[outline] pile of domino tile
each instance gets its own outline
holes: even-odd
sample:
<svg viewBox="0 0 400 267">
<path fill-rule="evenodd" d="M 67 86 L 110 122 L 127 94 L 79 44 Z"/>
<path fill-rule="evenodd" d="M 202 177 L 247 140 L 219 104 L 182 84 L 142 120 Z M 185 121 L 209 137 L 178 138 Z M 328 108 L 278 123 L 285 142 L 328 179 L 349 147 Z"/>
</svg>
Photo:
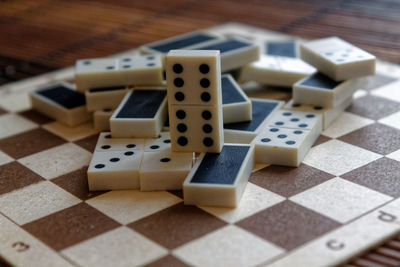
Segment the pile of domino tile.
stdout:
<svg viewBox="0 0 400 267">
<path fill-rule="evenodd" d="M 197 31 L 192 33 L 174 37 L 140 47 L 141 55 L 112 58 L 102 58 L 78 60 L 75 67 L 75 84 L 62 83 L 33 92 L 31 96 L 33 107 L 44 114 L 72 127 L 93 119 L 95 129 L 101 131 L 88 171 L 89 190 L 138 189 L 144 191 L 183 189 L 185 204 L 231 207 L 237 206 L 249 178 L 254 162 L 298 167 L 320 134 L 351 104 L 353 94 L 367 82 L 367 76 L 375 73 L 375 57 L 368 53 L 336 37 L 328 38 L 302 43 L 296 40 L 268 41 L 262 46 L 237 38 L 223 38 L 205 32 Z M 270 99 L 248 98 L 240 84 L 250 81 L 265 85 L 293 87 L 293 98 L 287 103 Z"/>
</svg>

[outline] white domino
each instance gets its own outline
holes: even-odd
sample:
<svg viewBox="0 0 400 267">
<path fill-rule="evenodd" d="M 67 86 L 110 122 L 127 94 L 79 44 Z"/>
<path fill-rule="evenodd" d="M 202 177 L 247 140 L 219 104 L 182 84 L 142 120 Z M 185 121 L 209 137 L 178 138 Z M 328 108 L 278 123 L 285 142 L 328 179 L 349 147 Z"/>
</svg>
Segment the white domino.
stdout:
<svg viewBox="0 0 400 267">
<path fill-rule="evenodd" d="M 220 152 L 223 144 L 223 124 L 222 101 L 220 64 L 219 51 L 201 50 L 172 50 L 167 54 L 166 59 L 169 123 L 171 138 L 171 143 L 172 151 L 177 152 Z"/>
<path fill-rule="evenodd" d="M 267 126 L 263 130 L 252 142 L 255 146 L 255 161 L 258 163 L 263 163 L 289 166 L 298 167 L 319 135 L 319 132 L 302 129 L 296 129 L 282 128 Z"/>
<path fill-rule="evenodd" d="M 284 107 L 285 110 L 308 112 L 320 114 L 322 115 L 323 123 L 323 130 L 327 129 L 332 122 L 348 107 L 351 105 L 353 97 L 348 97 L 350 98 L 346 99 L 335 107 L 333 108 L 327 108 L 320 106 L 301 104 L 296 103 L 292 100 L 289 101 Z"/>
<path fill-rule="evenodd" d="M 253 140 L 266 124 L 273 114 L 282 107 L 284 103 L 284 101 L 251 98 L 252 106 L 252 120 L 250 121 L 232 123 L 224 124 L 224 138 L 225 142 L 232 143 L 236 143 L 249 144 Z"/>
<path fill-rule="evenodd" d="M 205 44 L 212 42 L 214 42 L 220 38 L 215 35 L 208 33 L 200 31 L 196 31 L 190 33 L 176 36 L 166 39 L 141 46 L 139 49 L 142 53 L 147 54 L 167 54 L 170 50 L 183 49 L 189 49 L 196 45 Z"/>
<path fill-rule="evenodd" d="M 166 90 L 135 90 L 126 94 L 126 95 L 118 107 L 110 118 L 110 127 L 113 137 L 157 137 L 160 132 L 167 117 L 167 103 Z"/>
<path fill-rule="evenodd" d="M 168 190 L 182 190 L 182 185 L 193 164 L 193 153 L 175 153 L 168 150 L 162 150 L 164 151 L 152 152 L 145 152 L 143 158 L 140 170 L 140 190 L 143 191 Z"/>
<path fill-rule="evenodd" d="M 98 111 L 106 109 L 116 109 L 128 91 L 129 87 L 123 86 L 118 87 L 111 87 L 91 89 L 85 92 L 85 96 L 87 105 L 87 111 Z"/>
<path fill-rule="evenodd" d="M 144 85 L 162 85 L 162 58 L 158 55 L 137 55 L 118 58 L 101 58 L 77 60 L 75 67 L 75 82 L 78 90 L 83 92 L 95 88 L 99 88 L 119 86 Z"/>
<path fill-rule="evenodd" d="M 99 136 L 98 141 L 95 147 L 95 151 L 105 152 L 108 151 L 116 151 L 137 150 L 143 150 L 144 148 L 145 143 L 145 139 L 135 138 L 113 138 L 110 132 L 102 132 Z"/>
<path fill-rule="evenodd" d="M 255 152 L 256 162 L 263 163 L 290 166 L 298 166 L 304 158 L 322 131 L 322 115 L 314 113 L 288 110 L 280 110 L 275 113 L 268 122 L 268 126 L 264 127 L 263 129 L 252 142 L 255 146 Z"/>
<path fill-rule="evenodd" d="M 239 85 L 230 74 L 222 74 L 222 80 L 221 84 L 222 88 L 222 100 L 223 116 L 223 120 L 224 124 L 238 122 L 247 121 L 251 121 L 252 117 L 252 105 L 250 100 Z"/>
<path fill-rule="evenodd" d="M 376 60 L 375 56 L 341 39 L 337 37 L 331 37 L 325 38 L 307 42 L 300 45 L 301 54 L 301 58 L 315 67 L 320 71 L 336 81 L 341 81 L 357 77 L 371 75 L 375 74 L 375 68 Z"/>
<path fill-rule="evenodd" d="M 260 51 L 259 46 L 250 42 L 237 38 L 232 38 L 232 39 L 216 41 L 210 44 L 200 45 L 195 46 L 191 49 L 206 50 L 219 50 L 221 57 L 221 70 L 223 72 L 237 69 L 243 66 L 259 59 Z"/>
<path fill-rule="evenodd" d="M 109 131 L 110 129 L 110 118 L 112 115 L 114 111 L 115 110 L 107 109 L 103 109 L 105 110 L 94 111 L 93 114 L 93 125 L 94 129 L 101 131 Z"/>
<path fill-rule="evenodd" d="M 217 206 L 224 207 L 236 207 L 238 204 L 246 186 L 254 164 L 254 146 L 241 144 L 225 144 L 220 153 L 202 153 L 192 169 L 183 183 L 184 203 L 191 205 Z"/>
<path fill-rule="evenodd" d="M 35 91 L 30 94 L 30 98 L 33 108 L 49 117 L 57 120 L 60 122 L 69 126 L 75 126 L 91 120 L 91 114 L 86 109 L 86 104 L 85 97 L 82 93 L 78 92 L 69 84 L 64 83 L 63 83 Z"/>
<path fill-rule="evenodd" d="M 291 87 L 297 81 L 316 72 L 315 68 L 298 58 L 293 58 L 276 56 L 262 55 L 259 60 L 243 67 L 240 72 L 239 79 L 240 82 L 244 82 L 253 81 L 262 84 L 267 85 Z"/>
<path fill-rule="evenodd" d="M 293 100 L 295 103 L 306 104 L 310 104 L 327 108 L 335 107 L 350 97 L 367 82 L 368 77 L 360 77 L 341 82 L 337 82 L 331 79 L 327 76 L 321 73 L 317 73 L 309 77 L 303 79 L 294 84 L 293 89 Z"/>
<path fill-rule="evenodd" d="M 170 133 L 168 132 L 162 132 L 155 138 L 146 138 L 144 141 L 144 151 L 147 152 L 156 152 L 166 150 L 171 150 L 171 146 Z"/>
<path fill-rule="evenodd" d="M 93 191 L 100 190 L 134 189 L 139 189 L 140 187 L 139 172 L 143 154 L 143 150 L 128 150 L 130 149 L 122 151 L 110 151 L 104 152 L 96 151 L 94 153 L 87 172 L 88 178 L 89 190 Z"/>
</svg>

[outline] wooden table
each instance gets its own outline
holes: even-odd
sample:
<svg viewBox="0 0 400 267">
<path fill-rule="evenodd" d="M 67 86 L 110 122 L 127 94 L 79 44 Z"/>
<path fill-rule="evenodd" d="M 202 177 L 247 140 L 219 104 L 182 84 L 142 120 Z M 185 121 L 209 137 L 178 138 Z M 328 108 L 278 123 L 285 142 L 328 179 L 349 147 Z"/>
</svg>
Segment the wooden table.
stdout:
<svg viewBox="0 0 400 267">
<path fill-rule="evenodd" d="M 337 35 L 371 52 L 381 59 L 393 62 L 400 63 L 400 2 L 396 0 L 331 0 L 327 1 L 307 0 L 292 1 L 288 0 L 264 1 L 215 1 L 211 0 L 197 1 L 192 0 L 128 1 L 120 0 L 112 1 L 66 1 L 42 0 L 32 1 L 25 0 L 21 1 L 0 1 L 0 85 L 71 65 L 76 59 L 105 56 L 127 50 L 152 41 L 229 21 L 235 21 L 311 39 L 331 35 Z"/>
</svg>

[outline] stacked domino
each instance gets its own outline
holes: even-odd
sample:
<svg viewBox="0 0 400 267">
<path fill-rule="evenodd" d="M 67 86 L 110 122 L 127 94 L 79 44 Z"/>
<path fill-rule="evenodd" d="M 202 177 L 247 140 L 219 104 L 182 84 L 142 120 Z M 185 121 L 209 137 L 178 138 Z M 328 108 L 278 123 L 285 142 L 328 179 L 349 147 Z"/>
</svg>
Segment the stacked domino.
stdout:
<svg viewBox="0 0 400 267">
<path fill-rule="evenodd" d="M 296 104 L 301 104 L 318 106 L 326 108 L 334 109 L 341 106 L 346 106 L 342 103 L 348 103 L 355 91 L 361 87 L 366 81 L 366 76 L 371 75 L 375 73 L 375 65 L 376 57 L 366 52 L 337 37 L 330 37 L 308 42 L 301 45 L 301 57 L 306 61 L 313 65 L 318 69 L 318 73 L 297 82 L 293 87 L 293 102 Z"/>
<path fill-rule="evenodd" d="M 322 131 L 328 127 L 343 110 L 351 104 L 353 94 L 375 70 L 375 57 L 336 37 L 327 38 L 300 44 L 296 41 L 268 41 L 263 48 L 242 39 L 232 38 L 226 39 L 204 32 L 194 32 L 141 46 L 141 55 L 121 57 L 78 60 L 75 67 L 75 85 L 64 83 L 33 92 L 30 96 L 35 109 L 71 127 L 93 119 L 95 128 L 104 132 L 100 134 L 88 171 L 89 190 L 139 189 L 143 191 L 183 189 L 185 204 L 237 207 L 255 162 L 288 166 L 298 166 Z M 293 99 L 286 103 L 276 100 L 248 98 L 240 86 L 230 74 L 220 74 L 225 71 L 236 71 L 240 82 L 254 81 L 260 84 L 293 87 Z"/>
<path fill-rule="evenodd" d="M 200 51 L 179 50 L 171 50 L 178 42 L 187 44 L 188 40 L 204 38 L 204 34 L 195 33 L 195 34 L 151 44 L 140 49 L 147 51 L 154 51 L 165 56 L 169 110 L 169 125 L 171 133 L 172 150 L 177 153 L 185 151 L 200 152 L 199 158 L 183 183 L 184 198 L 185 204 L 221 206 L 237 206 L 251 172 L 254 160 L 254 146 L 246 144 L 224 144 L 224 137 L 223 124 L 238 124 L 243 123 L 247 125 L 252 121 L 253 107 L 252 103 L 243 92 L 232 76 L 226 74 L 221 76 L 221 71 L 233 70 L 258 59 L 259 55 L 258 47 L 248 42 L 236 39 L 220 40 L 211 41 L 205 44 L 191 45 Z M 166 55 L 168 48 L 172 51 Z"/>
<path fill-rule="evenodd" d="M 256 147 L 256 162 L 292 166 L 298 166 L 320 134 L 322 130 L 326 129 L 335 119 L 344 110 L 351 104 L 353 95 L 367 80 L 367 76 L 375 73 L 375 57 L 368 53 L 336 37 L 331 37 L 308 42 L 300 45 L 301 58 L 316 68 L 317 72 L 300 80 L 293 85 L 293 97 L 278 114 L 276 114 L 269 124 L 253 141 Z"/>
<path fill-rule="evenodd" d="M 142 56 L 144 55 L 136 55 L 117 58 L 106 58 L 78 60 L 75 67 L 75 82 L 78 91 L 85 93 L 86 102 L 88 111 L 93 113 L 94 128 L 102 131 L 110 129 L 110 118 L 114 111 L 119 105 L 124 96 L 135 88 L 142 86 L 163 86 L 162 71 L 162 61 L 160 56 L 156 55 Z"/>
<path fill-rule="evenodd" d="M 251 172 L 254 160 L 254 149 L 253 145 L 235 144 L 224 144 L 222 109 L 221 66 L 220 54 L 219 50 L 171 50 L 166 57 L 166 68 L 170 126 L 172 150 L 177 152 L 188 151 L 201 153 L 193 169 L 183 183 L 184 204 L 222 206 L 237 206 Z"/>
<path fill-rule="evenodd" d="M 293 87 L 293 99 L 286 105 L 286 109 L 310 112 L 312 111 L 323 115 L 323 129 L 326 129 L 333 122 L 335 118 L 351 104 L 354 93 L 360 88 L 368 82 L 368 76 L 375 74 L 375 68 L 376 58 L 371 54 L 337 37 L 329 37 L 308 42 L 301 44 L 300 48 L 301 52 L 301 58 L 315 67 L 318 72 L 295 83 Z"/>
<path fill-rule="evenodd" d="M 139 189 L 143 191 L 158 190 L 172 190 L 181 189 L 182 183 L 193 163 L 193 153 L 186 153 L 176 154 L 171 152 L 169 133 L 161 131 L 167 117 L 167 93 L 163 79 L 162 57 L 158 55 L 137 55 L 137 56 L 106 59 L 79 60 L 76 65 L 75 80 L 78 90 L 85 91 L 89 111 L 95 111 L 94 120 L 96 126 L 96 112 L 104 112 L 105 109 L 112 110 L 107 118 L 109 131 L 101 133 L 88 169 L 89 190 Z"/>
<path fill-rule="evenodd" d="M 33 92 L 31 96 L 33 107 L 46 115 L 72 127 L 88 121 L 93 117 L 95 128 L 99 130 L 105 130 L 109 129 L 109 119 L 114 109 L 118 107 L 122 99 L 134 86 L 157 85 L 162 85 L 162 61 L 160 56 L 156 55 L 140 55 L 118 58 L 105 58 L 78 60 L 75 67 L 75 86 L 71 84 L 63 83 Z"/>
</svg>

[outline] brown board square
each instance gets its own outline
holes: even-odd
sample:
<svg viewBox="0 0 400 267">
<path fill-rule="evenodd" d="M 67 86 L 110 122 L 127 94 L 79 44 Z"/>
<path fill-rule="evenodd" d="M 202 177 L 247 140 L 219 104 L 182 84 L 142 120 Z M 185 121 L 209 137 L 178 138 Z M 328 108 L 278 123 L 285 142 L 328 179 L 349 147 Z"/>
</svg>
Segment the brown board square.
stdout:
<svg viewBox="0 0 400 267">
<path fill-rule="evenodd" d="M 385 158 L 381 158 L 361 167 L 340 176 L 343 178 L 364 186 L 368 187 L 374 190 L 385 194 L 394 197 L 400 197 L 400 162 L 391 159 Z"/>
<path fill-rule="evenodd" d="M 113 220 L 97 210 L 84 203 L 79 204 L 52 214 L 24 225 L 22 227 L 27 231 L 45 243 L 53 249 L 58 251 L 113 229 L 119 226 L 119 223 Z"/>
<path fill-rule="evenodd" d="M 223 226 L 227 224 L 226 223 L 198 208 L 194 206 L 186 206 L 182 203 L 180 203 L 137 221 L 132 223 L 128 226 L 154 241 L 170 249 L 172 249 L 191 241 Z"/>
<path fill-rule="evenodd" d="M 400 130 L 378 123 L 375 123 L 359 129 L 337 139 L 363 148 L 382 155 L 386 155 L 399 149 L 400 149 Z"/>
<path fill-rule="evenodd" d="M 87 168 L 82 168 L 77 170 L 58 177 L 51 180 L 54 183 L 65 190 L 74 195 L 82 200 L 86 200 L 94 197 L 109 191 L 89 191 L 88 184 L 87 172 Z"/>
<path fill-rule="evenodd" d="M 250 177 L 249 181 L 259 186 L 285 197 L 290 197 L 307 189 L 333 178 L 334 176 L 305 164 L 302 164 L 298 167 L 288 167 L 272 165 L 255 172 Z"/>
<path fill-rule="evenodd" d="M 41 128 L 36 129 L 19 134 L 0 140 L 0 149 L 11 156 L 17 159 L 20 158 L 25 157 L 38 152 L 66 143 L 65 140 Z"/>
<path fill-rule="evenodd" d="M 328 218 L 287 200 L 283 202 L 256 214 L 237 223 L 237 225 L 285 249 L 290 250 L 327 232 L 341 225 L 340 224 Z"/>
<path fill-rule="evenodd" d="M 46 180 L 29 169 L 19 163 L 14 161 L 10 163 L 0 166 L 0 195 L 6 193 L 10 192 L 17 189 L 22 188 L 31 184 Z"/>
</svg>

